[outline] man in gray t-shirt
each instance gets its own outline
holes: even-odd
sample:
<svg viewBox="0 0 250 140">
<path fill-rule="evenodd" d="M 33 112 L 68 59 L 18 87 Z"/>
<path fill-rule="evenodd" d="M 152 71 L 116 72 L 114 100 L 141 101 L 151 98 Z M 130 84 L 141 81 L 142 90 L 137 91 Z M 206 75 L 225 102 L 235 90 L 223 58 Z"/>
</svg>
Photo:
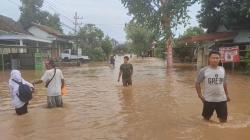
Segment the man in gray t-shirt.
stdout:
<svg viewBox="0 0 250 140">
<path fill-rule="evenodd" d="M 226 74 L 224 68 L 220 66 L 218 66 L 220 61 L 220 53 L 218 52 L 210 52 L 209 55 L 209 65 L 201 69 L 196 79 L 196 85 L 195 83 L 197 93 L 199 98 L 202 100 L 203 104 L 203 109 L 202 116 L 203 116 L 205 120 L 209 120 L 213 114 L 214 110 L 216 110 L 217 116 L 219 118 L 220 122 L 226 122 L 228 114 L 227 109 L 227 101 L 231 101 L 230 100 L 228 93 L 226 79 Z M 200 84 L 204 81 L 204 94 L 201 93 L 201 88 Z"/>
</svg>

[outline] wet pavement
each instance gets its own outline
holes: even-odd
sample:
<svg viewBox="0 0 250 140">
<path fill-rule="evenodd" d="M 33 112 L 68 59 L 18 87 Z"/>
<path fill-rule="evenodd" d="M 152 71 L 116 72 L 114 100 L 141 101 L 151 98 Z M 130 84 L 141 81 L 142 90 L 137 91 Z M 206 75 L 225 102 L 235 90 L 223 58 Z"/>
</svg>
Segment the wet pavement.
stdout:
<svg viewBox="0 0 250 140">
<path fill-rule="evenodd" d="M 9 76 L 9 72 L 0 72 L 0 140 L 50 140 L 54 139 L 67 140 L 97 140 L 101 139 L 106 140 L 188 140 L 236 140 L 234 139 L 246 140 L 250 139 L 249 133 L 250 129 L 250 76 L 247 76 L 234 73 L 229 73 L 228 79 L 229 91 L 232 101 L 228 104 L 229 110 L 229 122 L 225 124 L 219 124 L 215 114 L 210 123 L 203 121 L 201 116 L 202 104 L 195 93 L 194 82 L 196 71 L 195 67 L 185 64 L 175 64 L 174 68 L 170 69 L 166 69 L 165 62 L 160 59 L 153 58 L 137 59 L 135 58 L 130 61 L 134 66 L 133 86 L 124 88 L 121 83 L 117 83 L 117 77 L 122 59 L 119 57 L 114 69 L 105 63 L 93 63 L 85 64 L 80 67 L 70 67 L 62 69 L 65 78 L 69 93 L 63 97 L 64 101 L 64 108 L 52 109 L 45 108 L 46 104 L 46 90 L 43 85 L 38 85 L 34 94 L 34 99 L 30 102 L 28 115 L 16 116 L 14 111 L 10 104 L 10 99 L 7 83 Z M 31 81 L 41 76 L 43 72 L 28 70 L 22 71 L 24 78 Z"/>
</svg>

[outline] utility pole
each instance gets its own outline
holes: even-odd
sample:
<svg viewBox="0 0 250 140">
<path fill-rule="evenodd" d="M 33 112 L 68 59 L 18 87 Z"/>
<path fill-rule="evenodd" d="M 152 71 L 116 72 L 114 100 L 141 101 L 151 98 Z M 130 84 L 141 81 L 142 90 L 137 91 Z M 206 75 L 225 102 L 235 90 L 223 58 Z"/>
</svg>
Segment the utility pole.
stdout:
<svg viewBox="0 0 250 140">
<path fill-rule="evenodd" d="M 82 20 L 83 18 L 84 17 L 79 17 L 77 14 L 77 12 L 75 12 L 74 20 L 75 20 L 73 24 L 75 25 L 75 35 L 77 35 L 77 27 L 81 25 L 83 24 L 80 22 L 78 22 L 78 20 Z"/>
<path fill-rule="evenodd" d="M 78 22 L 78 20 L 82 20 L 83 18 L 84 17 L 79 17 L 77 14 L 77 12 L 75 12 L 74 21 L 74 23 L 73 23 L 75 26 L 74 30 L 75 34 L 76 45 L 77 51 L 77 65 L 79 65 L 78 54 L 78 45 L 79 47 L 78 40 L 77 31 L 77 27 L 81 25 L 83 23 Z"/>
</svg>

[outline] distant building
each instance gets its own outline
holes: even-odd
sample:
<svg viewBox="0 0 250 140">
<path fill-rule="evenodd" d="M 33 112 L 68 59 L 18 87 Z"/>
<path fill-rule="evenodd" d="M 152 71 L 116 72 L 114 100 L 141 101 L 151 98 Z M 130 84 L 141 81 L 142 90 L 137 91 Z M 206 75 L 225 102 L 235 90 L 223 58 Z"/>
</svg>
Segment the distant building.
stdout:
<svg viewBox="0 0 250 140">
<path fill-rule="evenodd" d="M 47 26 L 34 23 L 32 23 L 32 26 L 28 28 L 28 32 L 34 36 L 42 39 L 48 40 L 52 42 L 51 45 L 52 57 L 55 58 L 59 59 L 61 52 L 65 49 L 72 48 L 73 46 L 73 42 L 68 39 L 68 37 L 59 31 L 56 30 L 52 28 Z"/>
<path fill-rule="evenodd" d="M 3 16 L 0 15 L 0 65 L 1 69 L 12 68 L 34 68 L 35 64 L 35 53 L 40 52 L 41 52 L 50 56 L 50 45 L 52 41 L 32 36 L 30 33 L 24 30 L 21 24 L 7 17 Z"/>
<path fill-rule="evenodd" d="M 238 53 L 240 58 L 240 62 L 244 61 L 244 58 L 246 54 L 248 49 L 250 49 L 250 30 L 249 28 L 239 27 L 234 27 L 230 29 L 226 28 L 224 25 L 220 25 L 219 27 L 218 25 L 216 32 L 212 33 L 209 33 L 196 36 L 185 37 L 179 40 L 178 43 L 187 45 L 190 44 L 194 44 L 199 47 L 197 47 L 197 64 L 198 68 L 207 65 L 208 59 L 208 54 L 210 50 L 220 51 L 223 47 L 223 49 L 235 47 L 239 48 L 239 49 Z M 234 67 L 234 63 L 232 63 L 233 65 Z"/>
</svg>

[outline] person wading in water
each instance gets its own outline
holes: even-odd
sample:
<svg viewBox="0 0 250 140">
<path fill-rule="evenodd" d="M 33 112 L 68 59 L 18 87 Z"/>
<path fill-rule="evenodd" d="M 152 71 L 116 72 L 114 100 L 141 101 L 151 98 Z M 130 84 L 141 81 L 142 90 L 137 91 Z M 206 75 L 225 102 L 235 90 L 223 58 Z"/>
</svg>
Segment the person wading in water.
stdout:
<svg viewBox="0 0 250 140">
<path fill-rule="evenodd" d="M 133 65 L 129 63 L 129 58 L 130 57 L 126 56 L 124 58 L 124 63 L 120 65 L 120 70 L 118 78 L 118 83 L 120 80 L 121 74 L 122 76 L 123 87 L 124 86 L 131 86 L 132 84 L 133 67 Z"/>
<path fill-rule="evenodd" d="M 201 100 L 203 103 L 203 108 L 202 115 L 205 120 L 210 120 L 210 119 L 215 109 L 217 116 L 220 122 L 227 122 L 228 111 L 227 108 L 227 102 L 231 100 L 230 99 L 227 87 L 225 70 L 223 67 L 219 66 L 220 58 L 220 54 L 221 53 L 213 51 L 209 53 L 209 65 L 205 67 L 200 70 L 198 75 L 197 76 L 195 85 L 198 96 Z M 204 94 L 202 94 L 200 85 L 204 80 Z"/>
<path fill-rule="evenodd" d="M 43 82 L 45 83 L 45 87 L 47 88 L 47 104 L 48 108 L 59 107 L 63 107 L 63 103 L 61 95 L 61 89 L 65 86 L 64 81 L 64 77 L 61 70 L 55 67 L 54 61 L 52 60 L 47 60 L 45 63 L 46 69 L 47 69 L 44 74 L 41 78 L 40 80 L 36 80 L 33 84 L 39 84 Z"/>
</svg>

